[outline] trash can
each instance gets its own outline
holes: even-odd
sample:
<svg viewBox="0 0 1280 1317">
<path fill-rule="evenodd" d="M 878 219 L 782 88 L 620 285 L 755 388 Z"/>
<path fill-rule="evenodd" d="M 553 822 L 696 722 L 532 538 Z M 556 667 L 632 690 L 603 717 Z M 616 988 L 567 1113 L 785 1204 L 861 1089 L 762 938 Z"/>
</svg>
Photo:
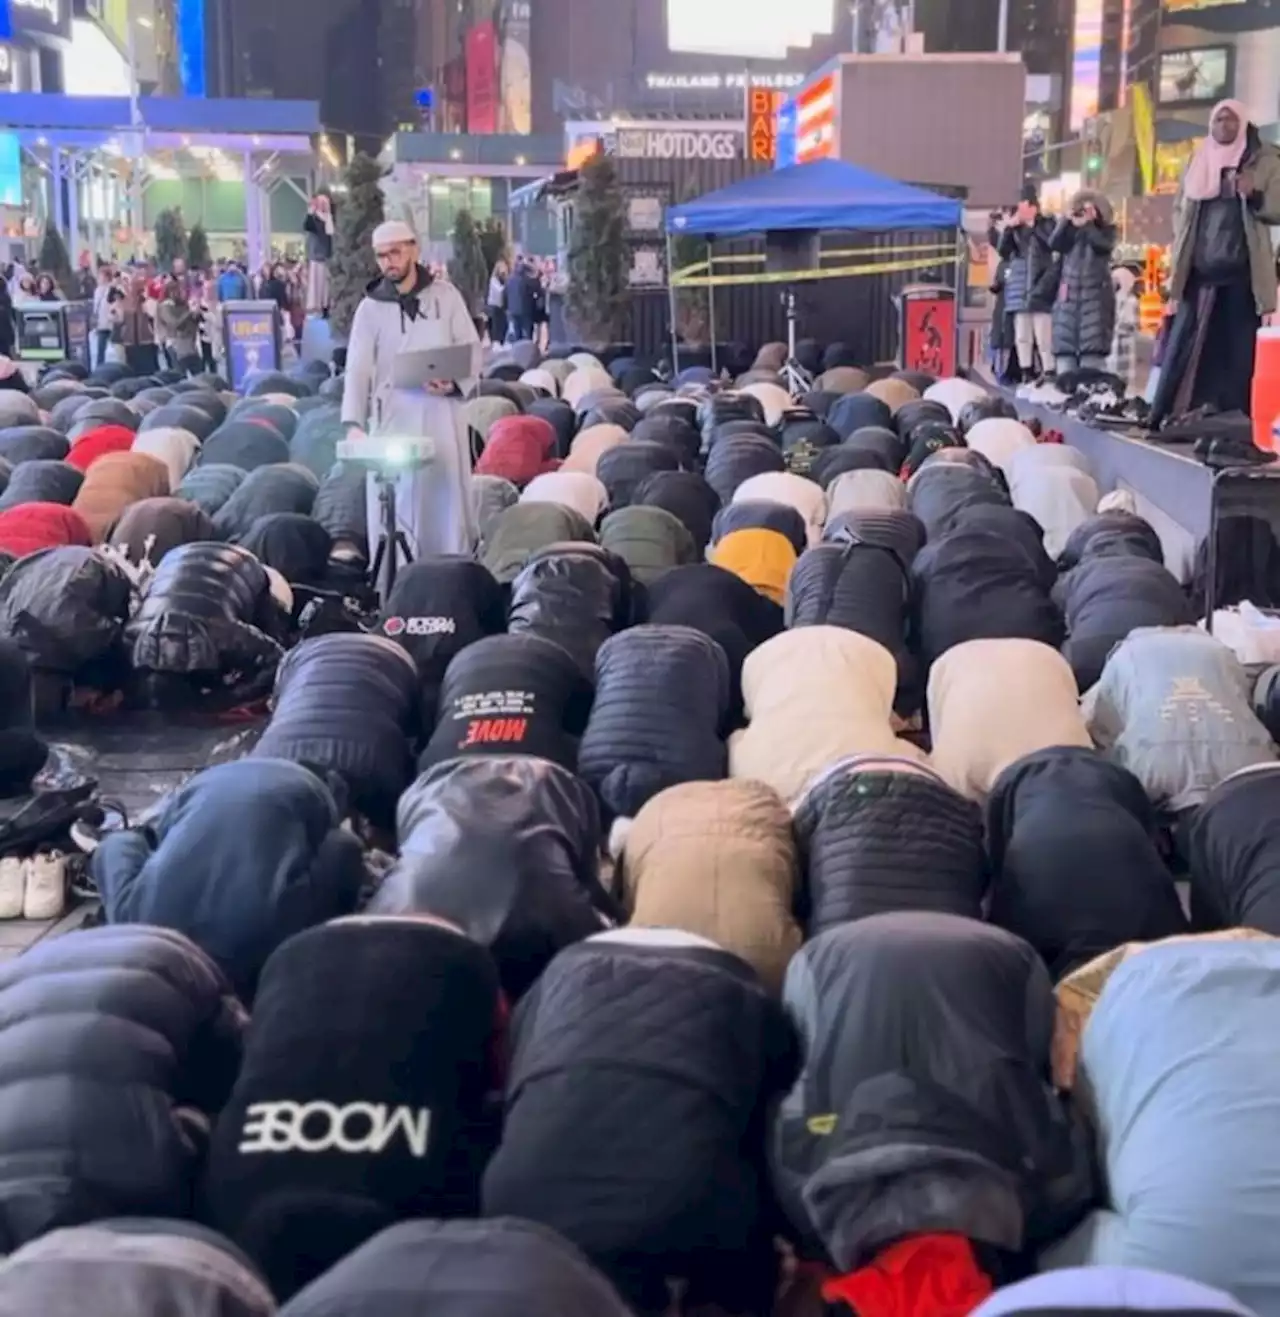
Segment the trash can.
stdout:
<svg viewBox="0 0 1280 1317">
<path fill-rule="evenodd" d="M 957 364 L 957 326 L 955 290 L 947 285 L 917 284 L 904 287 L 894 298 L 898 312 L 899 334 L 898 364 L 900 369 L 924 372 L 941 379 L 955 376 Z"/>
</svg>

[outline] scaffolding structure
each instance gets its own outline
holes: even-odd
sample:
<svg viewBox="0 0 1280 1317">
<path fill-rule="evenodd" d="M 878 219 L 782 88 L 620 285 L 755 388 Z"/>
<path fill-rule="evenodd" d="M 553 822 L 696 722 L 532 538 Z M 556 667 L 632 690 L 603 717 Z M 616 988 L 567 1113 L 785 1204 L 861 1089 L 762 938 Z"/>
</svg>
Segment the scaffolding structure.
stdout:
<svg viewBox="0 0 1280 1317">
<path fill-rule="evenodd" d="M 162 178 L 214 175 L 222 181 L 243 183 L 246 247 L 251 267 L 269 258 L 271 251 L 271 197 L 278 188 L 290 188 L 306 201 L 314 189 L 317 165 L 314 142 L 320 130 L 318 104 L 305 102 L 150 97 L 131 104 L 130 99 L 17 94 L 6 97 L 6 127 L 17 136 L 24 159 L 45 178 L 46 216 L 64 234 L 73 264 L 85 249 L 98 254 L 120 245 L 139 255 L 145 230 L 145 200 L 148 189 Z M 116 225 L 97 208 L 86 204 L 96 188 L 101 196 L 119 189 L 127 215 L 128 240 L 122 243 Z"/>
</svg>

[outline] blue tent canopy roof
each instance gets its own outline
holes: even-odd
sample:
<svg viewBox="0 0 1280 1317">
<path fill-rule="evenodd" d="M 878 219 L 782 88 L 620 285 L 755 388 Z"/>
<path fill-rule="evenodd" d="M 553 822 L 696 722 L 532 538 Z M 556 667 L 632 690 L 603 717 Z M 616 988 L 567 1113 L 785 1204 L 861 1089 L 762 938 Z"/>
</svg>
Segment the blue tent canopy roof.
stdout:
<svg viewBox="0 0 1280 1317">
<path fill-rule="evenodd" d="M 777 230 L 865 230 L 890 231 L 955 228 L 961 223 L 962 207 L 960 202 L 838 160 L 821 160 L 750 177 L 667 211 L 666 226 L 669 232 L 726 238 Z"/>
</svg>

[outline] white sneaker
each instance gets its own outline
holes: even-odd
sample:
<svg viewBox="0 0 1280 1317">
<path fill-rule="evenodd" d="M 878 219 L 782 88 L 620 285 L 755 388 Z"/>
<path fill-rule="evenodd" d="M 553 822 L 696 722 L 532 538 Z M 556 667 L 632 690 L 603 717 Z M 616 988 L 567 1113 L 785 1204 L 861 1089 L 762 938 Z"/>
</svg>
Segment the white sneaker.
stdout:
<svg viewBox="0 0 1280 1317">
<path fill-rule="evenodd" d="M 0 860 L 0 921 L 21 918 L 26 888 L 26 866 L 23 859 L 16 857 L 7 857 Z"/>
<path fill-rule="evenodd" d="M 42 921 L 58 918 L 64 913 L 66 902 L 66 863 L 63 856 L 55 852 L 36 856 L 26 862 L 26 886 L 22 913 L 25 919 Z"/>
</svg>

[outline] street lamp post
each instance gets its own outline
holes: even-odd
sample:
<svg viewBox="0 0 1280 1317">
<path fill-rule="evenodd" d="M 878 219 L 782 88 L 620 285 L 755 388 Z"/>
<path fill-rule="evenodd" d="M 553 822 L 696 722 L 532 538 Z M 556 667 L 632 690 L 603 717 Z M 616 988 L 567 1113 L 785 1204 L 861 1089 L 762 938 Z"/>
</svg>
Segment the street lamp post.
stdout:
<svg viewBox="0 0 1280 1317">
<path fill-rule="evenodd" d="M 143 199 L 142 176 L 146 146 L 146 135 L 141 112 L 137 49 L 135 26 L 151 27 L 151 20 L 145 17 L 127 17 L 125 26 L 126 34 L 126 51 L 130 89 L 130 123 L 134 136 L 135 152 L 130 175 L 130 225 L 134 255 L 139 254 L 140 236 L 143 225 Z"/>
</svg>

